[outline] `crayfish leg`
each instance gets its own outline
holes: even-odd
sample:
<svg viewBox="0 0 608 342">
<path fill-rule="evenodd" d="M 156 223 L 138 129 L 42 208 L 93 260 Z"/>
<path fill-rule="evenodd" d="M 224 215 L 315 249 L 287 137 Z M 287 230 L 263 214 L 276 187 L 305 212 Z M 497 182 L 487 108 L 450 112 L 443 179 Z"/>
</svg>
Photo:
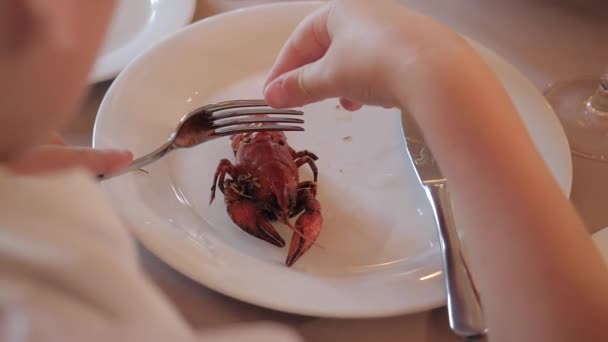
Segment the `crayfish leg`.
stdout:
<svg viewBox="0 0 608 342">
<path fill-rule="evenodd" d="M 315 182 L 318 180 L 318 169 L 315 162 L 319 158 L 311 152 L 304 150 L 294 154 L 294 160 L 296 163 L 296 167 L 298 168 L 307 163 L 311 169 L 313 173 L 313 178 Z"/>
<path fill-rule="evenodd" d="M 209 203 L 210 205 L 215 199 L 216 188 L 218 185 L 220 190 L 223 194 L 225 191 L 224 185 L 225 181 L 225 175 L 227 174 L 234 178 L 235 178 L 236 170 L 235 166 L 227 159 L 222 159 L 219 164 L 214 175 L 213 184 L 211 190 L 210 201 Z"/>
<path fill-rule="evenodd" d="M 289 214 L 289 218 L 292 218 L 300 214 L 305 209 L 306 203 L 306 196 L 302 196 L 303 191 L 307 191 L 311 192 L 312 196 L 316 198 L 317 190 L 317 184 L 313 181 L 303 181 L 298 184 L 297 190 L 299 195 L 298 196 L 295 206 L 290 210 Z"/>
</svg>

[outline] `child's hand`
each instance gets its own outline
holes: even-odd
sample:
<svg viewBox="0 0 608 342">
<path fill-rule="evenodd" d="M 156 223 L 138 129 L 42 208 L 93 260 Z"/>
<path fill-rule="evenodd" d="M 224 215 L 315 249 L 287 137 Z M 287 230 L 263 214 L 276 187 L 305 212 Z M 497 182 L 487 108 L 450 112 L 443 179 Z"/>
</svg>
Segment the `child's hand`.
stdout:
<svg viewBox="0 0 608 342">
<path fill-rule="evenodd" d="M 106 150 L 97 150 L 89 148 L 75 147 L 65 146 L 62 138 L 56 134 L 52 136 L 47 144 L 35 147 L 25 153 L 18 159 L 11 162 L 8 166 L 13 172 L 23 175 L 40 174 L 59 171 L 72 168 L 83 168 L 94 174 L 103 174 L 115 172 L 127 166 L 133 160 L 133 155 L 128 151 Z"/>
<path fill-rule="evenodd" d="M 397 92 L 411 94 L 424 82 L 429 82 L 437 76 L 429 77 L 430 72 L 436 74 L 448 56 L 452 57 L 459 51 L 469 49 L 466 43 L 453 32 L 425 17 L 409 11 L 394 1 L 339 0 L 331 2 L 305 19 L 296 29 L 282 50 L 271 72 L 266 85 L 265 96 L 270 105 L 277 107 L 295 107 L 333 97 L 343 97 L 342 104 L 346 109 L 357 110 L 361 103 L 391 107 L 398 106 Z"/>
</svg>

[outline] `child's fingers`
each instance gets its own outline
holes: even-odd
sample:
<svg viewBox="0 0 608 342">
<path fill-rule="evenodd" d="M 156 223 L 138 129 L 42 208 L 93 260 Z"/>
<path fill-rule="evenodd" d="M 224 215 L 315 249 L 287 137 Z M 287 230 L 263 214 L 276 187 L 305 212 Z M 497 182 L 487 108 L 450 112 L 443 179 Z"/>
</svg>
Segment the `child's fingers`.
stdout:
<svg viewBox="0 0 608 342">
<path fill-rule="evenodd" d="M 131 153 L 127 151 L 105 150 L 96 150 L 88 148 L 78 148 L 49 145 L 36 148 L 29 152 L 20 159 L 13 162 L 9 166 L 15 173 L 28 175 L 45 173 L 74 168 L 84 168 L 95 174 L 111 173 L 117 171 L 126 166 L 132 161 L 133 157 Z"/>
<path fill-rule="evenodd" d="M 267 86 L 278 77 L 285 73 L 307 64 L 314 62 L 323 57 L 331 42 L 327 27 L 327 18 L 330 10 L 330 6 L 324 6 L 307 17 L 299 24 L 283 47 L 278 56 L 265 84 Z"/>
<path fill-rule="evenodd" d="M 311 64 L 307 64 L 301 67 L 283 74 L 270 83 L 266 88 L 264 95 L 266 100 L 269 105 L 277 108 L 296 107 L 323 100 L 338 95 L 331 83 L 331 79 L 327 75 L 325 64 L 325 58 Z"/>
<path fill-rule="evenodd" d="M 102 174 L 115 172 L 127 166 L 132 161 L 133 157 L 132 153 L 128 151 L 108 150 L 96 150 L 88 148 L 66 148 L 62 149 L 57 149 L 57 153 L 62 154 L 66 165 L 72 165 L 72 167 L 77 167 L 84 168 L 95 174 Z M 55 166 L 61 168 L 61 164 L 55 164 Z"/>
</svg>

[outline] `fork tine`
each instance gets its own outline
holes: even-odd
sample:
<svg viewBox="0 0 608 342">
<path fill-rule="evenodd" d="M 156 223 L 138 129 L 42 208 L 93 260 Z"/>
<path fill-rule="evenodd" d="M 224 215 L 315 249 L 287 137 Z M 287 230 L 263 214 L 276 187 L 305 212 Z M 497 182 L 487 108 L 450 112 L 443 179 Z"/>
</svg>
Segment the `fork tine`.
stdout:
<svg viewBox="0 0 608 342">
<path fill-rule="evenodd" d="M 249 124 L 254 125 L 254 124 L 273 123 L 303 124 L 304 120 L 298 118 L 276 117 L 252 117 L 250 118 L 246 118 L 227 120 L 220 120 L 220 122 L 213 122 L 212 127 L 217 129 L 232 126 Z"/>
<path fill-rule="evenodd" d="M 218 129 L 214 130 L 213 135 L 220 136 L 227 136 L 242 133 L 264 132 L 267 131 L 304 131 L 304 128 L 298 126 L 276 125 L 269 125 L 257 126 L 247 125 L 245 126 L 238 126 L 230 128 Z"/>
<path fill-rule="evenodd" d="M 302 111 L 295 110 L 281 109 L 274 109 L 267 108 L 263 109 L 242 109 L 225 111 L 220 113 L 213 113 L 209 119 L 215 120 L 219 120 L 234 117 L 244 116 L 251 115 L 277 115 L 275 114 L 284 115 L 303 115 Z"/>
<path fill-rule="evenodd" d="M 259 107 L 268 106 L 264 100 L 259 100 L 237 100 L 220 102 L 215 104 L 209 105 L 204 107 L 207 112 L 213 112 L 223 110 L 240 108 L 247 107 Z"/>
</svg>

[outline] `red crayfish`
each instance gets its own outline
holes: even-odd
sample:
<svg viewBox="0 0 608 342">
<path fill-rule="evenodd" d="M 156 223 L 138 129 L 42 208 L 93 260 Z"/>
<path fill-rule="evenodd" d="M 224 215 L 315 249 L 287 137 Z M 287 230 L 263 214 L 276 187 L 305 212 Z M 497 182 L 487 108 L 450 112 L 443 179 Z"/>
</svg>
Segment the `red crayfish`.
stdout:
<svg viewBox="0 0 608 342">
<path fill-rule="evenodd" d="M 220 161 L 214 176 L 210 203 L 215 199 L 216 185 L 223 194 L 228 213 L 233 222 L 246 232 L 279 247 L 285 246 L 285 242 L 272 225 L 270 220 L 278 220 L 288 226 L 294 232 L 286 261 L 286 266 L 291 266 L 313 245 L 321 230 L 323 220 L 320 205 L 316 198 L 318 169 L 315 164 L 317 158 L 313 153 L 306 151 L 297 152 L 288 145 L 286 137 L 283 132 L 260 132 L 238 134 L 231 137 L 233 150 L 237 162 L 233 165 L 227 158 Z M 313 181 L 299 181 L 298 167 L 308 164 L 313 172 Z M 301 213 L 294 227 L 288 220 Z M 227 173 L 231 178 L 226 178 Z"/>
</svg>

